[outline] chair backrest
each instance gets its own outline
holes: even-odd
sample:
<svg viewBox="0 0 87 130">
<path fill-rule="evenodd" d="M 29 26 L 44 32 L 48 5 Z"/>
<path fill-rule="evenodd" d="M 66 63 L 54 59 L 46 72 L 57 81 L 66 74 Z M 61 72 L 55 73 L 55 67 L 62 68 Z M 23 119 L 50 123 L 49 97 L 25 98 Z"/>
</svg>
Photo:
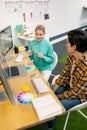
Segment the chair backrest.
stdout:
<svg viewBox="0 0 87 130">
<path fill-rule="evenodd" d="M 58 56 L 54 50 L 54 55 L 55 59 L 53 65 L 53 70 L 55 68 L 58 62 Z"/>
<path fill-rule="evenodd" d="M 59 75 L 57 75 L 53 78 L 52 83 L 53 86 L 55 83 L 56 78 L 57 79 Z"/>
</svg>

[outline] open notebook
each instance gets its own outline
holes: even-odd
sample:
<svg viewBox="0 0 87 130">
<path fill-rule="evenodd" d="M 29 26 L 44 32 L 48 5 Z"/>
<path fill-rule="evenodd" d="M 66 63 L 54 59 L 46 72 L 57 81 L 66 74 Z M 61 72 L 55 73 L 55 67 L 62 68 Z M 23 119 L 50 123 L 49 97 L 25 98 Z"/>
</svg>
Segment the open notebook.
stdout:
<svg viewBox="0 0 87 130">
<path fill-rule="evenodd" d="M 62 109 L 60 105 L 59 106 L 58 102 L 55 102 L 57 101 L 53 98 L 51 94 L 49 94 L 47 95 L 42 97 L 38 97 L 38 98 L 32 100 L 32 103 L 40 120 L 42 120 L 56 116 L 61 114 L 62 113 Z"/>
</svg>

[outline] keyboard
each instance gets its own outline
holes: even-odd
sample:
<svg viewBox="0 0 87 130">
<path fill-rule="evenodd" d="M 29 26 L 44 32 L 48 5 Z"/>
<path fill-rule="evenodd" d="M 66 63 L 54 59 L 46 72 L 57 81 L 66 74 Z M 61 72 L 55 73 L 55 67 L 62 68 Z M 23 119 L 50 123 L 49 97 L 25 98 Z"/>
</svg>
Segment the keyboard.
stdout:
<svg viewBox="0 0 87 130">
<path fill-rule="evenodd" d="M 44 93 L 49 91 L 49 90 L 45 82 L 40 78 L 35 78 L 31 79 L 31 80 L 36 90 L 39 94 Z"/>
<path fill-rule="evenodd" d="M 22 55 L 18 55 L 15 60 L 15 62 L 21 62 L 23 60 L 24 56 Z"/>
</svg>

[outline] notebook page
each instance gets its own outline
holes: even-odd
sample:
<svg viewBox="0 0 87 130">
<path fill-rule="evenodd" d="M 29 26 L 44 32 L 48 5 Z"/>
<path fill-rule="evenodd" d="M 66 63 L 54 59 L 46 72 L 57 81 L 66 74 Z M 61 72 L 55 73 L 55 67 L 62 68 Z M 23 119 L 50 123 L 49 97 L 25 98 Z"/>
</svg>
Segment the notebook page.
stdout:
<svg viewBox="0 0 87 130">
<path fill-rule="evenodd" d="M 62 113 L 62 108 L 61 107 L 55 100 L 52 96 L 53 95 L 48 94 L 48 95 L 34 99 L 33 98 L 32 103 L 35 109 L 40 120 L 47 119 L 47 118 L 55 116 Z"/>
<path fill-rule="evenodd" d="M 38 98 L 32 100 L 32 101 L 35 107 L 36 105 L 36 108 L 39 108 L 50 104 L 56 101 L 54 99 L 50 94 L 47 95 L 42 97 L 38 97 Z"/>
</svg>

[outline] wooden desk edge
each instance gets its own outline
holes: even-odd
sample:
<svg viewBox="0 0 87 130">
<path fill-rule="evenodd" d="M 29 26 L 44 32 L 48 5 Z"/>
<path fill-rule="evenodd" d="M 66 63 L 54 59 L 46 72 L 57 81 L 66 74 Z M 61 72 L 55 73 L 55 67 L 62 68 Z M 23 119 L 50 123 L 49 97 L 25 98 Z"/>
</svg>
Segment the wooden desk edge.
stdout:
<svg viewBox="0 0 87 130">
<path fill-rule="evenodd" d="M 36 117 L 38 115 L 35 115 L 35 119 L 37 120 L 34 122 L 32 121 L 29 125 L 28 118 L 29 118 L 27 114 L 28 114 L 29 114 L 29 110 L 27 109 L 29 109 L 27 105 L 27 108 L 24 104 L 24 107 L 23 104 L 21 104 L 16 107 L 14 107 L 11 103 L 7 102 L 6 103 L 0 104 L 1 107 L 4 107 L 2 108 L 0 108 L 0 110 L 3 110 L 1 111 L 0 112 L 2 114 L 0 114 L 2 118 L 1 119 L 0 124 L 1 122 L 1 126 L 0 128 L 4 129 L 3 130 L 5 130 L 5 129 L 4 128 L 8 128 L 8 129 L 6 129 L 7 130 L 9 130 L 9 127 L 10 124 L 12 126 L 10 126 L 12 129 L 10 130 L 14 130 L 13 129 L 13 127 L 15 127 L 14 129 L 21 129 L 33 127 L 33 126 L 38 125 L 45 122 L 53 119 L 55 117 L 49 118 L 41 121 L 37 118 L 39 117 Z M 64 112 L 65 114 L 65 109 L 58 99 L 57 98 L 55 94 L 53 92 L 49 86 L 50 90 L 50 94 L 52 94 L 52 95 L 61 106 L 62 108 L 62 114 L 60 114 L 61 116 Z M 22 120 L 19 120 L 19 123 L 15 121 L 18 121 L 15 119 L 11 119 L 15 117 L 15 114 L 18 116 L 17 118 Z M 6 124 L 9 120 L 8 126 L 5 126 L 4 124 L 6 120 Z M 5 114 L 5 117 L 3 117 L 4 113 L 6 114 L 7 112 L 7 118 Z M 22 83 L 19 83 L 19 87 L 21 84 Z M 15 82 L 14 84 L 10 84 L 14 86 Z M 17 114 L 17 112 L 19 112 L 18 115 Z M 24 113 L 25 113 L 27 115 L 24 115 Z M 2 124 L 3 126 L 3 128 L 2 128 Z M 33 116 L 32 119 L 33 121 Z M 32 108 L 31 106 L 30 108 Z M 23 113 L 23 111 L 25 112 Z M 13 111 L 13 115 L 12 113 Z M 35 113 L 34 111 L 33 113 Z M 23 115 L 21 115 L 22 113 Z M 23 120 L 23 124 L 22 122 Z M 13 59 L 14 61 L 14 58 Z M 25 117 L 25 120 L 24 118 Z M 21 119 L 22 118 L 24 119 Z M 19 126 L 20 125 L 22 126 Z"/>
</svg>

